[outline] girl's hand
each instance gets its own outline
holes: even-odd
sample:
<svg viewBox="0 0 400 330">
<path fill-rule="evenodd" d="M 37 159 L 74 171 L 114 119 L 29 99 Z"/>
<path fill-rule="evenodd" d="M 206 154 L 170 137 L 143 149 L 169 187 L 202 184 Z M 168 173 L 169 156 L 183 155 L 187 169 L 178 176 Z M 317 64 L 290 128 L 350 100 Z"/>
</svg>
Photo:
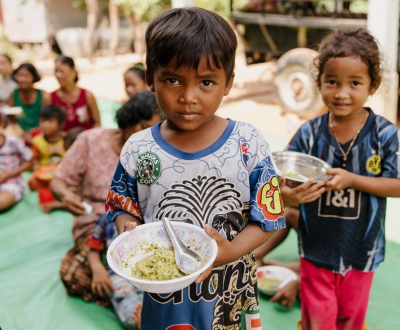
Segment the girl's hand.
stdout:
<svg viewBox="0 0 400 330">
<path fill-rule="evenodd" d="M 330 181 L 326 181 L 325 184 L 325 188 L 327 191 L 332 190 L 339 190 L 347 188 L 353 186 L 354 178 L 354 174 L 343 169 L 339 168 L 331 168 L 333 169 L 328 169 L 326 172 L 327 175 L 333 175 L 333 177 Z"/>
<path fill-rule="evenodd" d="M 301 280 L 297 279 L 295 280 L 290 282 L 277 292 L 270 300 L 272 302 L 276 302 L 280 304 L 281 306 L 288 307 L 288 308 L 292 306 L 296 298 L 298 292 L 299 292 L 300 281 Z"/>
<path fill-rule="evenodd" d="M 325 193 L 324 182 L 319 182 L 313 185 L 313 180 L 311 179 L 300 185 L 296 187 L 292 188 L 286 185 L 286 178 L 282 176 L 279 182 L 280 189 L 282 196 L 283 202 L 285 207 L 292 207 L 297 206 L 300 204 L 313 202 L 315 200 L 323 193 Z"/>
<path fill-rule="evenodd" d="M 199 283 L 206 279 L 210 275 L 213 268 L 219 266 L 224 265 L 232 261 L 232 254 L 234 248 L 233 244 L 220 234 L 217 230 L 207 224 L 204 229 L 207 234 L 216 241 L 218 247 L 218 251 L 217 256 L 213 264 L 205 271 L 199 275 L 195 282 Z"/>
<path fill-rule="evenodd" d="M 0 169 L 0 184 L 4 183 L 11 178 L 10 172 L 5 171 Z"/>
<path fill-rule="evenodd" d="M 77 216 L 85 215 L 85 208 L 83 204 L 80 196 L 71 191 L 68 191 L 63 197 L 62 202 L 65 208 L 71 212 L 73 214 Z"/>
<path fill-rule="evenodd" d="M 111 296 L 113 291 L 114 291 L 114 288 L 112 284 L 110 276 L 103 264 L 99 263 L 92 267 L 92 276 L 91 289 L 93 293 L 99 295 L 99 296 L 103 296 L 103 290 L 109 297 Z"/>
</svg>

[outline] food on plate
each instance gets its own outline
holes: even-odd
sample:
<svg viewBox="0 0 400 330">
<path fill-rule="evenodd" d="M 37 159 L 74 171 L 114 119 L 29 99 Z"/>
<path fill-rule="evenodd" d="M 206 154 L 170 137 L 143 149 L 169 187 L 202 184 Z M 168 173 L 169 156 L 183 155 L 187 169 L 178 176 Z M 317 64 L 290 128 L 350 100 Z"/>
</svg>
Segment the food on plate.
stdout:
<svg viewBox="0 0 400 330">
<path fill-rule="evenodd" d="M 151 244 L 144 249 L 145 256 L 132 267 L 131 272 L 131 276 L 140 279 L 147 280 L 160 281 L 169 280 L 186 276 L 178 268 L 175 261 L 175 255 L 174 250 L 172 246 L 168 247 L 161 247 L 156 244 Z"/>
<path fill-rule="evenodd" d="M 263 277 L 259 279 L 259 286 L 264 289 L 273 290 L 277 290 L 279 285 L 281 282 L 281 280 L 273 278 L 265 277 Z"/>
</svg>

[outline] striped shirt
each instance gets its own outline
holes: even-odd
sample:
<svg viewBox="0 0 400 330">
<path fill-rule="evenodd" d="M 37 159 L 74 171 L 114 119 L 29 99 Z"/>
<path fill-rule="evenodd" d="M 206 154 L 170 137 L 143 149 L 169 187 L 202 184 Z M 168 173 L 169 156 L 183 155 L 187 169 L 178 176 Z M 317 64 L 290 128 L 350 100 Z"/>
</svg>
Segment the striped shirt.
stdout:
<svg viewBox="0 0 400 330">
<path fill-rule="evenodd" d="M 300 255 L 320 267 L 344 274 L 351 269 L 366 271 L 374 270 L 384 258 L 385 248 L 385 228 L 386 198 L 373 195 L 350 187 L 342 190 L 330 191 L 323 194 L 314 202 L 300 205 L 301 212 L 298 229 Z M 355 174 L 374 177 L 400 178 L 400 138 L 398 128 L 383 117 L 375 115 L 371 109 L 366 108 L 370 113 L 369 117 L 351 149 L 346 162 L 346 170 Z M 325 161 L 335 168 L 342 167 L 343 157 L 335 139 L 329 132 L 328 119 L 328 113 L 304 123 L 291 141 L 288 150 L 297 151 L 315 156 Z M 341 145 L 343 150 L 348 150 L 351 141 Z"/>
</svg>

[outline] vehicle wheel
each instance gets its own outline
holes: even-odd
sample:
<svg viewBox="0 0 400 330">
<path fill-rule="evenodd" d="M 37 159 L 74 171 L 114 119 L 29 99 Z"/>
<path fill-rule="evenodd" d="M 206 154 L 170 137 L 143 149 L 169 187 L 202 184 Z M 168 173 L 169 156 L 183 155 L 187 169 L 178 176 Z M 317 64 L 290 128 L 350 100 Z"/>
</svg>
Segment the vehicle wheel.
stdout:
<svg viewBox="0 0 400 330">
<path fill-rule="evenodd" d="M 316 51 L 306 48 L 297 48 L 287 52 L 278 59 L 277 64 L 277 69 L 273 81 L 276 95 L 284 113 L 295 113 L 301 118 L 306 119 L 310 119 L 318 115 L 324 109 L 324 105 L 317 87 L 314 76 L 316 70 L 313 64 L 313 60 L 317 54 Z"/>
</svg>

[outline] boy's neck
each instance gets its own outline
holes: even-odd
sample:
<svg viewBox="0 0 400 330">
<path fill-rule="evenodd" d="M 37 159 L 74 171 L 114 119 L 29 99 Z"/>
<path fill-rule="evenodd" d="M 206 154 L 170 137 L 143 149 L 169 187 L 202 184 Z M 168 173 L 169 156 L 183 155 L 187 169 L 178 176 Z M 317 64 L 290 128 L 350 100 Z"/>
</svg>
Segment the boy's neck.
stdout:
<svg viewBox="0 0 400 330">
<path fill-rule="evenodd" d="M 217 116 L 213 116 L 215 117 L 209 122 L 193 131 L 188 131 L 179 129 L 171 122 L 167 119 L 160 127 L 160 133 L 167 142 L 176 148 L 184 152 L 194 153 L 206 149 L 216 142 L 222 135 L 226 129 L 229 123 L 229 120 Z"/>
</svg>

